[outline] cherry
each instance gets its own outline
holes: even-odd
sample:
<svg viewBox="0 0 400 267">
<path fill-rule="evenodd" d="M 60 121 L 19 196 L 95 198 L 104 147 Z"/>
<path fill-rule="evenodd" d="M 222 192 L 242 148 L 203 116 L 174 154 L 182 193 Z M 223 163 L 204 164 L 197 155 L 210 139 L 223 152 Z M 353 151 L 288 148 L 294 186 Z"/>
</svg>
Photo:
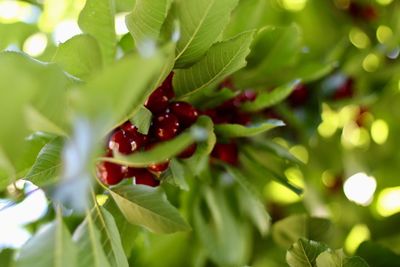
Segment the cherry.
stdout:
<svg viewBox="0 0 400 267">
<path fill-rule="evenodd" d="M 238 148 L 236 144 L 237 143 L 231 142 L 226 144 L 218 143 L 216 144 L 213 150 L 211 155 L 215 158 L 216 158 L 225 162 L 232 165 L 238 165 Z"/>
<path fill-rule="evenodd" d="M 163 141 L 171 139 L 176 136 L 179 130 L 179 126 L 180 126 L 178 119 L 176 116 L 170 113 L 164 113 L 158 116 L 153 120 L 152 131 L 154 135 L 158 140 Z"/>
<path fill-rule="evenodd" d="M 157 187 L 160 183 L 160 181 L 156 179 L 154 175 L 152 173 L 145 169 L 140 169 L 135 176 L 135 183 L 137 184 L 141 184 L 153 187 Z"/>
<path fill-rule="evenodd" d="M 161 87 L 159 87 L 151 94 L 145 103 L 145 107 L 149 109 L 152 113 L 156 114 L 164 112 L 167 109 L 169 100 L 164 91 Z"/>
<path fill-rule="evenodd" d="M 303 105 L 307 102 L 309 95 L 309 93 L 307 88 L 304 84 L 300 84 L 296 86 L 291 94 L 288 99 L 289 102 L 292 107 L 298 107 Z"/>
<path fill-rule="evenodd" d="M 197 148 L 197 144 L 195 143 L 193 143 L 180 153 L 177 157 L 183 159 L 190 158 L 195 152 Z"/>
<path fill-rule="evenodd" d="M 117 184 L 125 177 L 126 173 L 126 167 L 114 163 L 108 162 L 102 162 L 97 165 L 97 175 L 102 182 L 107 185 L 113 185 Z"/>
<path fill-rule="evenodd" d="M 175 97 L 175 92 L 174 94 L 172 82 L 174 74 L 175 73 L 171 72 L 164 81 L 161 85 L 160 88 L 162 88 L 163 91 L 165 96 L 170 100 Z"/>
<path fill-rule="evenodd" d="M 148 142 L 148 138 L 147 136 L 142 134 L 138 131 L 137 127 L 133 125 L 130 121 L 126 121 L 121 127 L 121 128 L 124 132 L 128 138 L 130 138 L 132 146 L 132 151 L 136 151 L 136 150 L 141 148 L 142 147 Z"/>
<path fill-rule="evenodd" d="M 147 170 L 158 173 L 163 172 L 168 169 L 169 165 L 169 161 L 165 161 L 167 162 L 164 162 L 156 164 L 150 164 L 147 168 Z"/>
<path fill-rule="evenodd" d="M 336 100 L 340 100 L 352 97 L 354 93 L 353 88 L 354 81 L 352 78 L 348 78 L 335 92 L 333 96 L 333 99 Z"/>
<path fill-rule="evenodd" d="M 254 91 L 250 89 L 248 89 L 244 91 L 237 96 L 235 98 L 237 102 L 239 105 L 245 102 L 250 101 L 250 102 L 254 101 L 257 97 L 257 92 Z"/>
<path fill-rule="evenodd" d="M 177 101 L 179 102 L 174 102 L 169 105 L 170 112 L 175 115 L 178 119 L 180 124 L 185 127 L 188 127 L 195 123 L 198 117 L 198 113 L 196 109 L 190 104 L 186 102 L 185 102 Z"/>
<path fill-rule="evenodd" d="M 133 152 L 136 148 L 136 145 L 134 141 L 125 134 L 122 130 L 117 130 L 111 137 L 109 143 L 109 148 L 112 150 L 116 149 L 119 152 L 123 154 L 129 154 Z"/>
<path fill-rule="evenodd" d="M 371 21 L 377 18 L 377 12 L 375 8 L 371 5 L 363 5 L 353 2 L 351 2 L 348 8 L 349 14 L 355 19 L 361 19 L 367 21 Z"/>
<path fill-rule="evenodd" d="M 229 78 L 227 78 L 220 83 L 218 87 L 220 89 L 227 88 L 234 89 L 235 87 L 235 86 L 231 78 L 227 77 Z"/>
<path fill-rule="evenodd" d="M 243 125 L 249 125 L 251 122 L 251 115 L 247 113 L 240 112 L 236 114 L 234 121 L 235 123 Z"/>
</svg>

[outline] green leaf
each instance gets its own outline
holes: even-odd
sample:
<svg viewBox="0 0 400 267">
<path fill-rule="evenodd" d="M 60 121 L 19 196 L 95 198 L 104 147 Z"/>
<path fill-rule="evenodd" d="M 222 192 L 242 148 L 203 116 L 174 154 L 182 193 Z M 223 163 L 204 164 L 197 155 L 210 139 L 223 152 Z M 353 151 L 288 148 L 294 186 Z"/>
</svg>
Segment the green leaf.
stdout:
<svg viewBox="0 0 400 267">
<path fill-rule="evenodd" d="M 115 267 L 128 267 L 127 257 L 125 256 L 120 235 L 115 221 L 112 214 L 104 208 L 96 204 L 92 211 L 94 224 L 96 225 L 101 234 L 101 243 L 108 259 L 111 265 Z"/>
<path fill-rule="evenodd" d="M 252 140 L 254 144 L 253 143 L 253 147 L 255 147 L 260 150 L 268 152 L 273 154 L 280 158 L 282 158 L 290 161 L 296 164 L 302 165 L 305 164 L 301 161 L 291 153 L 290 153 L 288 149 L 284 147 L 277 143 L 270 140 L 265 140 L 265 139 L 261 141 L 256 140 Z"/>
<path fill-rule="evenodd" d="M 38 29 L 36 25 L 29 23 L 20 22 L 16 22 L 14 23 L 0 23 L 0 51 L 1 51 L 7 47 L 8 45 L 13 44 L 17 45 L 18 47 L 22 47 L 22 46 L 27 38 L 38 31 Z"/>
<path fill-rule="evenodd" d="M 0 262 L 2 267 L 9 267 L 13 266 L 11 264 L 13 261 L 14 251 L 11 249 L 5 248 L 7 249 L 2 249 L 0 252 Z"/>
<path fill-rule="evenodd" d="M 248 67 L 236 76 L 234 80 L 237 85 L 241 87 L 256 86 L 260 85 L 264 86 L 268 85 L 272 86 L 276 86 L 275 76 L 280 74 L 286 68 L 290 67 L 295 63 L 300 50 L 301 41 L 299 28 L 295 25 L 293 25 L 286 27 L 266 27 L 259 31 L 255 39 L 252 51 L 248 58 Z"/>
<path fill-rule="evenodd" d="M 286 254 L 286 260 L 290 267 L 314 267 L 316 262 L 316 257 L 324 251 L 328 249 L 327 245 L 314 241 L 301 238 L 295 243 L 290 247 Z"/>
<path fill-rule="evenodd" d="M 370 266 L 377 267 L 392 267 L 394 262 L 400 262 L 400 255 L 396 254 L 395 252 L 384 246 L 370 241 L 366 241 L 361 244 L 357 249 L 356 254 L 366 260 Z"/>
<path fill-rule="evenodd" d="M 139 132 L 143 134 L 147 135 L 152 121 L 152 112 L 143 106 L 139 108 L 139 109 L 135 115 L 131 120 L 133 124 L 137 127 Z"/>
<path fill-rule="evenodd" d="M 175 71 L 175 75 L 173 81 L 175 92 L 178 97 L 183 97 L 214 85 L 220 82 L 226 77 L 240 69 L 246 65 L 246 58 L 250 51 L 249 47 L 253 39 L 254 31 L 242 33 L 231 39 L 216 44 L 211 47 L 205 56 L 198 62 L 189 68 Z"/>
<path fill-rule="evenodd" d="M 101 52 L 104 64 L 109 64 L 115 60 L 116 42 L 117 44 L 115 29 L 115 25 L 114 19 L 115 13 L 114 0 L 87 0 L 85 5 L 79 16 L 78 23 L 83 32 L 92 35 L 97 41 L 100 47 Z"/>
<path fill-rule="evenodd" d="M 56 137 L 43 147 L 40 151 L 35 162 L 25 177 L 28 180 L 39 186 L 47 185 L 55 182 L 59 174 L 61 167 L 61 155 L 63 147 L 63 138 L 59 137 Z"/>
<path fill-rule="evenodd" d="M 369 265 L 361 258 L 356 256 L 352 257 L 348 257 L 344 254 L 342 249 L 334 251 L 328 250 L 324 252 L 323 252 L 317 257 L 316 262 L 316 266 L 319 267 L 369 267 Z"/>
<path fill-rule="evenodd" d="M 302 237 L 317 241 L 324 241 L 331 233 L 331 223 L 328 219 L 310 217 L 304 214 L 298 215 L 293 215 L 283 219 L 275 223 L 272 228 L 272 236 L 275 242 L 281 246 L 287 248 L 297 240 Z"/>
<path fill-rule="evenodd" d="M 180 215 L 177 209 L 168 202 L 165 195 L 160 188 L 153 188 L 148 186 L 138 185 L 134 185 L 132 186 L 118 186 L 113 188 L 110 192 L 121 211 L 130 223 L 142 226 L 155 233 L 171 233 L 179 231 L 186 231 L 191 230 L 189 226 Z"/>
<path fill-rule="evenodd" d="M 279 103 L 288 97 L 299 83 L 299 80 L 298 80 L 276 88 L 271 91 L 273 92 L 262 92 L 258 94 L 256 99 L 254 101 L 250 102 L 244 103 L 241 108 L 243 111 L 250 112 L 256 112 L 275 105 Z"/>
<path fill-rule="evenodd" d="M 161 28 L 166 18 L 172 2 L 172 0 L 159 0 L 155 1 L 141 0 L 136 0 L 136 3 L 134 9 L 130 14 L 126 16 L 126 24 L 130 32 L 138 45 L 144 45 L 146 42 L 151 40 L 156 41 L 159 37 Z"/>
<path fill-rule="evenodd" d="M 210 48 L 220 35 L 229 21 L 231 12 L 237 4 L 238 0 L 182 0 L 176 2 L 175 18 L 179 21 L 181 29 L 180 32 L 180 38 L 177 45 L 176 52 L 176 67 L 179 68 L 185 67 L 199 60 Z"/>
<path fill-rule="evenodd" d="M 261 195 L 255 186 L 249 182 L 247 178 L 237 169 L 225 164 L 223 165 L 228 172 L 235 180 L 239 184 L 243 190 L 239 193 L 239 197 L 242 203 L 244 203 L 246 208 L 245 210 L 248 214 L 250 218 L 256 226 L 261 234 L 263 235 L 267 234 L 270 228 L 271 219 L 263 204 L 263 199 Z"/>
<path fill-rule="evenodd" d="M 96 40 L 91 35 L 82 34 L 73 37 L 64 43 L 60 44 L 58 48 L 55 56 L 53 61 L 60 65 L 65 71 L 71 74 L 76 77 L 84 79 L 90 76 L 96 71 L 102 67 L 102 60 L 100 48 Z"/>
<path fill-rule="evenodd" d="M 39 230 L 36 234 L 23 245 L 16 260 L 15 267 L 52 267 L 56 266 L 61 267 L 73 267 L 77 266 L 77 250 L 74 243 L 72 241 L 70 233 L 62 221 L 61 215 L 58 215 L 55 221 Z"/>
<path fill-rule="evenodd" d="M 101 233 L 97 228 L 89 211 L 85 222 L 79 225 L 79 226 L 75 231 L 73 235 L 73 239 L 78 248 L 78 257 L 79 261 L 77 266 L 82 267 L 109 267 L 111 266 L 107 258 L 106 253 L 102 247 L 101 238 Z M 111 253 L 108 250 L 107 253 Z"/>
<path fill-rule="evenodd" d="M 177 159 L 171 159 L 169 167 L 171 171 L 172 180 L 172 182 L 182 190 L 189 191 L 189 186 L 186 180 L 186 175 L 187 173 L 186 166 L 178 161 Z"/>
<path fill-rule="evenodd" d="M 102 126 L 101 132 L 106 133 L 112 129 L 126 121 L 130 116 L 131 118 L 145 101 L 153 88 L 148 86 L 157 79 L 165 61 L 164 57 L 161 53 L 157 53 L 150 58 L 144 58 L 137 55 L 130 55 L 121 60 L 116 63 L 110 65 L 81 88 L 77 90 L 71 91 L 71 102 L 81 115 L 85 115 L 96 121 L 100 121 Z"/>
<path fill-rule="evenodd" d="M 271 119 L 261 123 L 256 123 L 245 126 L 238 124 L 219 124 L 215 126 L 215 132 L 218 136 L 222 136 L 228 138 L 248 137 L 257 135 L 268 131 L 277 127 L 286 125 L 280 120 L 275 120 Z"/>
</svg>

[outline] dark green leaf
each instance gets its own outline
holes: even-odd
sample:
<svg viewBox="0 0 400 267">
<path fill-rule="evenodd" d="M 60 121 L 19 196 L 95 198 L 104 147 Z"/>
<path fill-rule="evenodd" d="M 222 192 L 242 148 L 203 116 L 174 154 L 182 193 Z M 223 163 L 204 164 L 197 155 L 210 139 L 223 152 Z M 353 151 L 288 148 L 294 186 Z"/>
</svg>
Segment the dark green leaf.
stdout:
<svg viewBox="0 0 400 267">
<path fill-rule="evenodd" d="M 155 233 L 171 233 L 179 231 L 186 231 L 191 230 L 189 226 L 180 215 L 177 209 L 168 202 L 165 195 L 160 188 L 156 189 L 148 186 L 138 185 L 134 185 L 132 186 L 118 186 L 111 189 L 111 194 L 124 216 L 130 223 L 142 226 Z"/>
<path fill-rule="evenodd" d="M 248 137 L 257 135 L 268 131 L 277 127 L 283 126 L 285 125 L 282 121 L 278 120 L 272 120 L 272 119 L 265 122 L 252 124 L 245 126 L 238 124 L 219 124 L 215 126 L 215 132 L 218 136 L 222 136 L 228 138 Z"/>
<path fill-rule="evenodd" d="M 173 82 L 175 91 L 178 97 L 183 97 L 206 88 L 211 87 L 219 83 L 227 76 L 242 68 L 246 65 L 246 58 L 250 51 L 249 47 L 253 39 L 254 32 L 245 32 L 229 40 L 218 43 L 213 45 L 202 59 L 188 69 L 176 70 Z"/>
<path fill-rule="evenodd" d="M 366 241 L 361 244 L 357 249 L 356 254 L 366 260 L 370 266 L 377 267 L 392 267 L 394 262 L 400 262 L 400 256 L 388 248 L 379 244 L 370 241 Z"/>
<path fill-rule="evenodd" d="M 9 267 L 13 266 L 11 264 L 13 261 L 14 251 L 11 249 L 5 248 L 7 249 L 2 249 L 0 252 L 0 262 L 2 267 Z"/>
<path fill-rule="evenodd" d="M 59 46 L 56 54 L 53 61 L 60 65 L 64 70 L 73 75 L 79 78 L 85 79 L 91 75 L 96 71 L 102 67 L 102 58 L 100 48 L 96 40 L 92 36 L 83 34 L 75 36 Z"/>
<path fill-rule="evenodd" d="M 286 260 L 290 267 L 314 267 L 316 262 L 316 257 L 324 251 L 328 249 L 327 245 L 311 240 L 301 238 L 288 249 L 286 256 Z"/>
</svg>

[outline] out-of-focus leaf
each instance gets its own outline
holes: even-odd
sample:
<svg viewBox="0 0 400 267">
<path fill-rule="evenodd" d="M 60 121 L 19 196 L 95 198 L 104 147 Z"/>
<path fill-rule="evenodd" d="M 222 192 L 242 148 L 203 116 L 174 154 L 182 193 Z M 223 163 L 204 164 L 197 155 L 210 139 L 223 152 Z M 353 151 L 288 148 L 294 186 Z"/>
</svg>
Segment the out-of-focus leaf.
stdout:
<svg viewBox="0 0 400 267">
<path fill-rule="evenodd" d="M 183 1 L 177 1 L 175 7 L 176 9 L 173 18 L 178 20 L 180 24 L 180 37 L 176 49 L 176 67 L 180 68 L 185 67 L 199 60 L 206 52 L 211 53 L 208 50 L 221 34 L 224 28 L 229 21 L 230 14 L 239 1 L 236 0 L 187 0 Z"/>
<path fill-rule="evenodd" d="M 265 140 L 259 141 L 253 140 L 254 144 L 253 146 L 261 150 L 269 152 L 267 153 L 272 153 L 280 158 L 282 158 L 290 161 L 296 164 L 304 164 L 300 160 L 291 153 L 290 154 L 289 150 L 282 146 L 277 143 L 270 140 Z"/>
<path fill-rule="evenodd" d="M 111 194 L 124 216 L 130 223 L 142 226 L 155 233 L 171 233 L 179 231 L 186 231 L 190 230 L 190 227 L 181 216 L 176 208 L 171 205 L 166 198 L 165 194 L 158 188 L 156 189 L 148 186 L 138 185 L 134 185 L 130 186 L 118 186 L 111 189 Z"/>
<path fill-rule="evenodd" d="M 115 10 L 114 1 L 110 0 L 87 0 L 85 5 L 79 16 L 78 22 L 80 27 L 82 31 L 93 36 L 97 41 L 100 47 L 101 52 L 103 61 L 105 64 L 109 64 L 115 60 L 116 44 L 115 21 L 114 23 Z"/>
<path fill-rule="evenodd" d="M 290 267 L 311 267 L 315 266 L 316 262 L 316 257 L 324 251 L 328 249 L 327 245 L 311 240 L 306 240 L 308 239 L 301 238 L 289 248 L 286 254 L 286 260 Z"/>
<path fill-rule="evenodd" d="M 348 257 L 344 254 L 342 249 L 341 249 L 334 251 L 328 250 L 323 252 L 317 257 L 316 262 L 316 266 L 319 267 L 369 267 L 369 265 L 361 258 L 356 256 L 352 257 Z"/>
<path fill-rule="evenodd" d="M 389 249 L 379 244 L 370 241 L 366 241 L 361 244 L 358 248 L 356 254 L 364 259 L 370 266 L 377 267 L 391 267 L 396 261 L 396 263 L 400 262 L 400 256 Z"/>
<path fill-rule="evenodd" d="M 73 235 L 73 239 L 75 243 L 78 248 L 78 265 L 76 266 L 82 267 L 86 266 L 97 267 L 110 267 L 111 265 L 108 259 L 105 251 L 102 245 L 101 234 L 99 230 L 96 226 L 90 213 L 88 211 L 88 216 L 86 217 L 86 221 L 80 225 L 75 231 Z M 107 251 L 108 254 L 111 251 Z"/>
<path fill-rule="evenodd" d="M 63 139 L 60 137 L 56 137 L 43 147 L 40 151 L 35 162 L 28 173 L 26 174 L 25 179 L 30 181 L 39 186 L 41 186 L 55 182 L 58 177 L 61 167 L 61 155 L 63 147 Z"/>
<path fill-rule="evenodd" d="M 254 31 L 242 33 L 231 39 L 213 45 L 202 59 L 188 69 L 176 70 L 173 81 L 175 92 L 178 97 L 183 97 L 206 88 L 211 87 L 222 81 L 227 76 L 242 68 L 246 65 L 246 58 L 250 51 L 250 45 L 253 39 Z"/>
<path fill-rule="evenodd" d="M 292 93 L 294 89 L 299 83 L 299 81 L 294 81 L 276 88 L 274 89 L 270 92 L 262 92 L 258 94 L 256 99 L 254 101 L 245 103 L 241 107 L 244 111 L 251 112 L 259 111 L 277 104 L 284 100 L 286 98 Z"/>
<path fill-rule="evenodd" d="M 151 124 L 152 117 L 152 113 L 148 109 L 143 106 L 139 108 L 139 109 L 135 115 L 131 120 L 132 122 L 137 128 L 140 133 L 147 135 Z"/>
<path fill-rule="evenodd" d="M 173 180 L 173 183 L 179 187 L 181 189 L 187 191 L 189 190 L 189 186 L 186 180 L 185 174 L 188 172 L 185 170 L 186 166 L 178 161 L 177 159 L 172 159 L 170 163 L 169 167 L 171 171 L 171 175 Z"/>
<path fill-rule="evenodd" d="M 129 30 L 136 42 L 140 46 L 145 45 L 146 41 L 156 41 L 159 37 L 161 28 L 166 18 L 172 2 L 172 0 L 162 0 L 154 1 L 140 0 L 136 0 L 135 6 L 133 11 L 126 17 L 126 24 Z"/>
<path fill-rule="evenodd" d="M 14 23 L 0 23 L 0 51 L 1 51 L 9 45 L 12 44 L 18 45 L 16 46 L 21 47 L 26 39 L 31 35 L 38 31 L 37 26 L 32 24 L 21 22 L 16 22 Z"/>
<path fill-rule="evenodd" d="M 13 260 L 14 251 L 11 249 L 5 248 L 7 249 L 2 249 L 0 252 L 0 262 L 2 267 L 9 267 L 13 266 L 10 264 L 14 261 Z"/>
<path fill-rule="evenodd" d="M 331 223 L 329 220 L 321 218 L 316 218 L 310 217 L 304 214 L 299 215 L 293 215 L 283 219 L 275 223 L 272 228 L 272 234 L 274 241 L 282 247 L 287 248 L 297 240 L 302 237 L 317 241 L 324 241 L 326 237 L 330 235 Z"/>
<path fill-rule="evenodd" d="M 53 61 L 60 65 L 64 70 L 73 75 L 79 78 L 83 79 L 88 77 L 92 74 L 97 70 L 102 67 L 102 58 L 100 48 L 96 40 L 90 35 L 83 34 L 75 36 L 59 46 L 56 54 Z"/>
<path fill-rule="evenodd" d="M 271 120 L 273 119 L 260 123 L 256 123 L 244 126 L 239 124 L 219 124 L 215 126 L 215 132 L 218 136 L 222 136 L 228 138 L 248 137 L 253 136 L 264 133 L 277 127 L 283 126 L 285 125 L 282 121 L 278 120 Z"/>
<path fill-rule="evenodd" d="M 73 267 L 77 266 L 77 249 L 75 245 L 72 241 L 71 236 L 62 220 L 61 215 L 58 215 L 55 221 L 39 230 L 21 249 L 16 260 L 15 267 L 52 267 L 56 266 L 65 267 Z"/>
</svg>

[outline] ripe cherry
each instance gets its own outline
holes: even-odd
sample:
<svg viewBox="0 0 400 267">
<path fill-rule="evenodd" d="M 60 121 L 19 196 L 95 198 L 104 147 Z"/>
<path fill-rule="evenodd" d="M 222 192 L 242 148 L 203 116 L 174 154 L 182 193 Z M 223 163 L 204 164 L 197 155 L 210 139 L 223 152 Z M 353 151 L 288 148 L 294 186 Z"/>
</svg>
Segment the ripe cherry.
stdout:
<svg viewBox="0 0 400 267">
<path fill-rule="evenodd" d="M 300 84 L 296 86 L 291 94 L 288 99 L 289 102 L 292 107 L 298 107 L 303 105 L 307 102 L 309 95 L 308 89 L 304 84 Z"/>
<path fill-rule="evenodd" d="M 136 148 L 132 145 L 137 146 L 136 145 L 133 140 L 126 135 L 123 130 L 117 130 L 111 137 L 109 142 L 109 146 L 108 147 L 112 150 L 116 150 L 120 153 L 125 154 L 129 154 L 133 152 Z"/>
<path fill-rule="evenodd" d="M 135 176 L 135 183 L 137 184 L 141 184 L 153 187 L 157 187 L 160 183 L 160 181 L 156 179 L 154 175 L 152 173 L 145 169 L 140 169 L 140 170 Z"/>
<path fill-rule="evenodd" d="M 193 144 L 189 146 L 178 155 L 177 157 L 183 159 L 190 158 L 195 152 L 197 148 L 197 144 L 195 143 L 193 143 Z"/>
<path fill-rule="evenodd" d="M 125 177 L 126 173 L 126 167 L 114 163 L 108 162 L 102 162 L 97 165 L 97 175 L 98 177 L 104 184 L 109 185 L 113 185 L 117 184 Z"/>
<path fill-rule="evenodd" d="M 161 85 L 160 88 L 164 91 L 164 95 L 170 100 L 175 97 L 175 94 L 173 90 L 173 86 L 172 82 L 174 74 L 175 73 L 171 72 L 164 81 Z"/>
<path fill-rule="evenodd" d="M 234 123 L 244 125 L 249 125 L 251 122 L 251 115 L 247 113 L 239 112 L 238 112 L 235 117 L 234 119 Z"/>
<path fill-rule="evenodd" d="M 137 127 L 132 124 L 131 122 L 127 121 L 121 126 L 122 132 L 123 130 L 125 134 L 131 141 L 132 147 L 132 151 L 135 151 L 141 148 L 147 143 L 148 139 L 148 137 L 147 136 L 142 134 L 138 131 Z"/>
<path fill-rule="evenodd" d="M 250 101 L 250 102 L 254 101 L 257 97 L 257 92 L 254 91 L 250 89 L 248 89 L 244 91 L 237 96 L 235 98 L 237 104 L 235 105 L 241 105 L 242 103 Z"/>
<path fill-rule="evenodd" d="M 340 100 L 350 98 L 352 97 L 354 93 L 353 89 L 354 81 L 352 78 L 348 78 L 335 92 L 333 96 L 333 99 L 336 100 Z"/>
<path fill-rule="evenodd" d="M 169 165 L 169 161 L 165 161 L 167 162 L 164 162 L 156 164 L 150 164 L 147 168 L 147 170 L 157 173 L 163 172 L 168 169 Z"/>
<path fill-rule="evenodd" d="M 149 109 L 152 113 L 157 114 L 164 112 L 167 109 L 169 100 L 164 91 L 161 87 L 159 87 L 151 94 L 145 103 L 145 107 Z"/>
<path fill-rule="evenodd" d="M 234 165 L 238 165 L 238 148 L 236 144 L 237 143 L 231 142 L 226 144 L 218 143 L 216 144 L 212 152 L 212 156 L 229 164 Z"/>
<path fill-rule="evenodd" d="M 153 134 L 158 140 L 163 141 L 171 139 L 176 136 L 179 130 L 179 126 L 180 126 L 178 119 L 176 116 L 170 113 L 164 113 L 158 116 L 153 120 L 152 131 Z"/>
<path fill-rule="evenodd" d="M 170 112 L 175 115 L 178 119 L 180 124 L 184 127 L 188 127 L 195 123 L 198 117 L 198 111 L 190 104 L 186 102 L 177 101 L 179 102 L 174 102 L 169 105 Z"/>
</svg>

